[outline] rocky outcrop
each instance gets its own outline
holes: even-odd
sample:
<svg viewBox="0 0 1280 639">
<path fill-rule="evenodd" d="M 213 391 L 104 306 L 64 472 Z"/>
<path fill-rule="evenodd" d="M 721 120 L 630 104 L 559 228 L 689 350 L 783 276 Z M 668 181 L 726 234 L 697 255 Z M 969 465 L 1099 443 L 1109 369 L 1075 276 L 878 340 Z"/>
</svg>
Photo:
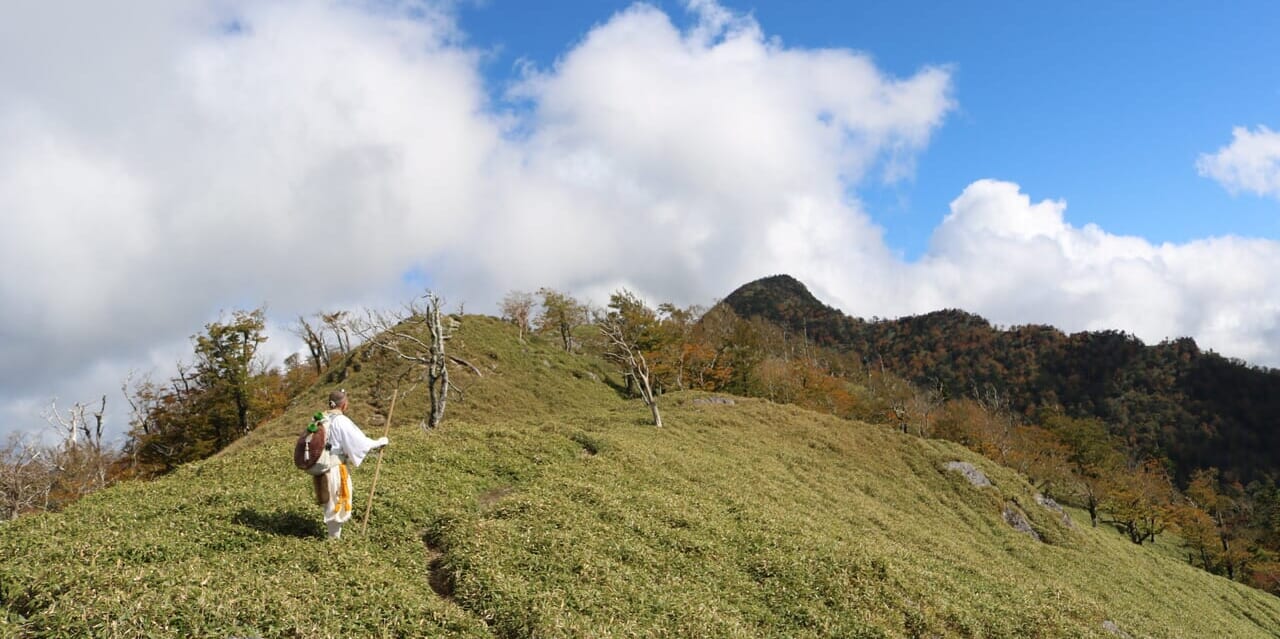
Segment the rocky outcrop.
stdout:
<svg viewBox="0 0 1280 639">
<path fill-rule="evenodd" d="M 992 486 L 991 482 L 983 472 L 968 462 L 956 461 L 952 461 L 944 465 L 945 469 L 963 474 L 968 481 L 973 485 L 979 487 L 985 487 Z"/>
<path fill-rule="evenodd" d="M 1019 508 L 1015 502 L 1010 501 L 1005 504 L 1002 514 L 1004 521 L 1018 532 L 1025 534 L 1037 541 L 1043 541 L 1040 535 L 1033 527 L 1023 511 Z"/>
<path fill-rule="evenodd" d="M 1065 511 L 1063 507 L 1050 497 L 1037 493 L 1034 497 L 1037 504 L 1060 515 L 1060 521 L 1063 526 L 1069 529 L 1074 529 L 1074 523 L 1069 514 Z"/>
</svg>

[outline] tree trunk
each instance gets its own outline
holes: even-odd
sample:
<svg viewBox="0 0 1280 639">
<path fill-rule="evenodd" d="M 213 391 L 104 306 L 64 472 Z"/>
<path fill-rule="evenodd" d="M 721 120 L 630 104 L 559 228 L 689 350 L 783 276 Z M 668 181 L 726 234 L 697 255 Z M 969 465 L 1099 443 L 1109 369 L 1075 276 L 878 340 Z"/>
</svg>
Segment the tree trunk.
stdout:
<svg viewBox="0 0 1280 639">
<path fill-rule="evenodd" d="M 445 338 L 444 329 L 440 319 L 439 304 L 438 300 L 433 297 L 429 303 L 428 314 L 428 327 L 431 334 L 431 342 L 430 365 L 428 373 L 430 400 L 430 415 L 428 423 L 428 428 L 434 428 L 440 424 L 443 419 L 446 407 L 449 388 L 449 382 L 447 361 L 445 353 Z"/>
<path fill-rule="evenodd" d="M 1233 580 L 1235 579 L 1234 561 L 1232 558 L 1228 541 L 1225 534 L 1220 534 L 1220 538 L 1223 550 L 1224 565 L 1226 569 L 1228 577 Z"/>
<path fill-rule="evenodd" d="M 661 416 L 656 401 L 656 397 L 649 376 L 647 363 L 641 354 L 639 365 L 635 364 L 633 358 L 633 369 L 632 376 L 638 382 L 638 386 L 643 400 L 650 409 L 655 427 L 662 427 Z"/>
<path fill-rule="evenodd" d="M 435 428 L 442 422 L 445 412 L 449 386 L 447 366 L 441 365 L 438 370 L 431 373 L 429 381 L 430 403 L 430 415 L 428 423 L 428 428 Z"/>
<path fill-rule="evenodd" d="M 662 419 L 660 414 L 659 409 L 655 401 L 649 401 L 649 407 L 651 411 L 653 422 L 656 427 L 662 427 Z"/>
<path fill-rule="evenodd" d="M 249 432 L 247 412 L 247 407 L 241 406 L 238 409 L 238 417 L 240 432 L 243 435 Z"/>
</svg>

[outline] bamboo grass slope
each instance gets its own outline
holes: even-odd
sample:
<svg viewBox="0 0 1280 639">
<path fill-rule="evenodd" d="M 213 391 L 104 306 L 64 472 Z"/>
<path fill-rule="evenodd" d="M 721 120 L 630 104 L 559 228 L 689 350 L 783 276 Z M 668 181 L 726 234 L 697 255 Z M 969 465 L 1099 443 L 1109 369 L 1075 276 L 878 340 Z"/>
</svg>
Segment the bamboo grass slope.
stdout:
<svg viewBox="0 0 1280 639">
<path fill-rule="evenodd" d="M 751 399 L 707 404 L 697 392 L 663 395 L 664 429 L 649 426 L 647 408 L 617 392 L 618 378 L 598 359 L 564 353 L 555 342 L 517 337 L 515 329 L 490 318 L 468 316 L 451 347 L 485 374 L 455 373 L 465 398 L 453 401 L 442 427 L 425 433 L 426 401 L 400 363 L 372 352 L 358 352 L 282 416 L 217 455 L 151 483 L 126 483 L 86 498 L 60 514 L 36 515 L 0 526 L 0 637 L 1118 637 L 1113 628 L 1131 637 L 1272 637 L 1280 635 L 1280 600 L 1185 565 L 1165 551 L 1135 546 L 1108 529 L 1064 528 L 1056 514 L 1039 507 L 1021 477 L 957 446 Z M 352 395 L 352 416 L 364 429 L 381 429 L 394 387 L 401 389 L 367 535 L 352 527 L 340 542 L 327 543 L 308 479 L 291 465 L 292 437 L 331 387 L 341 384 Z M 978 489 L 944 466 L 955 460 L 975 464 L 995 486 Z M 1010 502 L 1019 506 L 1044 542 L 1010 528 L 1001 515 Z M 369 464 L 353 473 L 361 500 L 374 472 Z"/>
</svg>

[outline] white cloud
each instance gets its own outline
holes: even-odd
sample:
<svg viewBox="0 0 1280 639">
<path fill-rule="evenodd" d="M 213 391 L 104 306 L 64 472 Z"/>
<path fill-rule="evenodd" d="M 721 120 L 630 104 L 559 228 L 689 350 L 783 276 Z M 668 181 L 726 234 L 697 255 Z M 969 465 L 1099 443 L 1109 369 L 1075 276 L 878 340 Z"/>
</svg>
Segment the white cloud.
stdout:
<svg viewBox="0 0 1280 639">
<path fill-rule="evenodd" d="M 753 277 L 812 264 L 814 270 L 833 255 L 850 252 L 883 260 L 880 232 L 844 191 L 877 171 L 898 178 L 951 108 L 949 73 L 930 67 L 905 80 L 886 77 L 865 56 L 845 50 L 794 50 L 766 37 L 754 19 L 729 14 L 716 4 L 691 3 L 699 20 L 688 32 L 677 29 L 662 11 L 638 4 L 593 31 L 552 69 L 531 73 L 512 93 L 534 104 L 529 136 L 508 149 L 493 212 L 482 217 L 492 230 L 489 239 L 500 249 L 482 255 L 490 279 L 527 287 L 550 281 L 585 287 L 594 282 L 626 280 L 635 288 L 682 301 L 706 301 Z"/>
<path fill-rule="evenodd" d="M 701 302 L 755 276 L 801 262 L 817 264 L 853 243 L 879 248 L 878 230 L 841 194 L 879 165 L 882 178 L 897 178 L 950 108 L 948 73 L 932 68 L 904 80 L 886 77 L 864 56 L 847 51 L 790 49 L 765 38 L 757 22 L 710 1 L 689 4 L 696 24 L 683 32 L 655 8 L 637 4 L 595 29 L 554 68 L 534 73 L 512 90 L 535 107 L 527 117 L 501 113 L 484 94 L 475 52 L 466 49 L 447 12 L 425 3 L 135 1 L 108 9 L 49 2 L 0 8 L 0 197 L 7 228 L 0 241 L 9 268 L 0 281 L 9 310 L 0 317 L 0 384 L 7 399 L 73 394 L 108 375 L 158 358 L 165 369 L 182 354 L 185 338 L 224 309 L 268 303 L 275 322 L 313 310 L 387 301 L 404 294 L 403 275 L 419 271 L 452 298 L 492 304 L 507 288 L 551 285 L 587 292 L 620 282 L 664 298 Z M 829 238 L 824 245 L 805 241 L 816 231 Z"/>
<path fill-rule="evenodd" d="M 408 274 L 420 274 L 452 303 L 487 312 L 506 290 L 554 286 L 600 301 L 619 284 L 654 299 L 703 304 L 758 276 L 789 272 L 853 314 L 886 316 L 960 306 L 1004 322 L 1048 322 L 1071 328 L 1123 328 L 1152 339 L 1189 333 L 1230 354 L 1278 364 L 1276 308 L 1248 299 L 1276 300 L 1276 247 L 1272 242 L 1226 238 L 1162 247 L 1064 223 L 1062 202 L 1033 203 L 1012 184 L 982 180 L 965 189 L 919 263 L 903 263 L 850 192 L 868 180 L 902 180 L 953 106 L 950 70 L 929 66 L 906 78 L 888 77 L 863 53 L 786 47 L 753 19 L 708 0 L 689 1 L 693 25 L 682 31 L 660 10 L 641 3 L 606 20 L 547 69 L 532 69 L 506 96 L 524 107 L 510 113 L 484 93 L 477 57 L 445 11 L 420 2 L 187 1 L 136 0 L 106 7 L 34 3 L 0 5 L 0 209 L 5 223 L 0 249 L 10 267 L 0 274 L 0 385 L 4 428 L 32 423 L 24 411 L 55 394 L 70 402 L 114 391 L 127 369 L 156 367 L 163 376 L 189 347 L 185 339 L 223 310 L 269 304 L 275 358 L 290 348 L 281 324 L 301 312 L 392 303 L 411 294 Z"/>
<path fill-rule="evenodd" d="M 0 170 L 1 252 L 8 266 L 0 279 L 6 310 L 0 317 L 0 383 L 4 398 L 83 394 L 86 369 L 111 364 L 121 376 L 158 343 L 179 343 L 224 309 L 269 303 L 279 317 L 389 296 L 399 287 L 400 276 L 460 239 L 500 132 L 487 113 L 473 54 L 454 45 L 454 27 L 428 6 L 378 3 L 176 3 L 139 1 L 99 8 L 50 3 L 5 4 L 0 15 Z"/>
<path fill-rule="evenodd" d="M 484 102 L 469 54 L 443 43 L 433 24 L 334 6 L 277 3 L 246 5 L 238 16 L 246 31 L 230 34 L 219 21 L 190 25 L 178 19 L 155 28 L 184 31 L 142 57 L 165 61 L 164 73 L 143 74 L 158 84 L 106 118 L 97 113 L 99 87 L 104 101 L 119 100 L 106 85 L 133 86 L 131 68 L 100 65 L 110 81 L 92 73 L 93 90 L 66 103 L 76 91 L 21 83 L 0 105 L 0 205 L 10 229 L 0 237 L 0 252 L 24 271 L 6 274 L 0 285 L 13 306 L 4 316 L 4 332 L 40 339 L 101 339 L 106 332 L 137 345 L 151 339 L 147 329 L 208 317 L 220 305 L 267 300 L 290 307 L 314 298 L 359 297 L 350 292 L 372 281 L 391 280 L 419 259 L 455 239 L 457 211 L 470 209 L 481 167 L 497 138 L 497 129 L 480 114 Z M 53 39 L 28 56 L 57 56 L 58 39 Z M 6 16 L 5 24 L 40 23 L 39 16 Z M 121 326 L 137 327 L 140 340 L 121 335 Z M 113 41 L 90 53 L 111 56 Z M 121 30 L 116 39 L 130 41 L 133 31 Z"/>
<path fill-rule="evenodd" d="M 1232 132 L 1233 138 L 1232 143 L 1211 154 L 1203 154 L 1198 158 L 1197 167 L 1200 175 L 1214 179 L 1234 194 L 1243 191 L 1265 196 L 1280 198 L 1280 134 L 1260 125 L 1255 132 L 1243 127 L 1235 127 Z"/>
<path fill-rule="evenodd" d="M 1206 347 L 1257 362 L 1280 363 L 1280 264 L 1280 242 L 1232 237 L 1211 238 L 1180 244 L 1153 244 L 1141 238 L 1112 235 L 1093 225 L 1074 227 L 1064 221 L 1065 202 L 1048 200 L 1033 204 L 1016 184 L 982 179 L 970 185 L 951 205 L 951 213 L 935 231 L 928 254 L 917 264 L 907 267 L 913 277 L 915 294 L 897 312 L 919 312 L 946 306 L 964 308 L 1003 324 L 1051 323 L 1070 331 L 1116 329 L 1129 331 L 1148 342 L 1191 335 Z"/>
</svg>

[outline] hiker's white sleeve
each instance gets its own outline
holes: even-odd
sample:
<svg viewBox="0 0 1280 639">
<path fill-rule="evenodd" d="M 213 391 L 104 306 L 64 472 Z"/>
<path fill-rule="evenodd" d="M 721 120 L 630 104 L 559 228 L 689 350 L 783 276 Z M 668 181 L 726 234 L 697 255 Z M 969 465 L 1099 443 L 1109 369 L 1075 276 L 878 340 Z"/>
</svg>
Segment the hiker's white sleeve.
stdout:
<svg viewBox="0 0 1280 639">
<path fill-rule="evenodd" d="M 337 415 L 331 421 L 333 426 L 335 442 L 341 450 L 341 454 L 352 464 L 358 467 L 369 452 L 378 447 L 380 442 L 369 438 L 359 429 L 351 419 L 344 415 Z"/>
</svg>

